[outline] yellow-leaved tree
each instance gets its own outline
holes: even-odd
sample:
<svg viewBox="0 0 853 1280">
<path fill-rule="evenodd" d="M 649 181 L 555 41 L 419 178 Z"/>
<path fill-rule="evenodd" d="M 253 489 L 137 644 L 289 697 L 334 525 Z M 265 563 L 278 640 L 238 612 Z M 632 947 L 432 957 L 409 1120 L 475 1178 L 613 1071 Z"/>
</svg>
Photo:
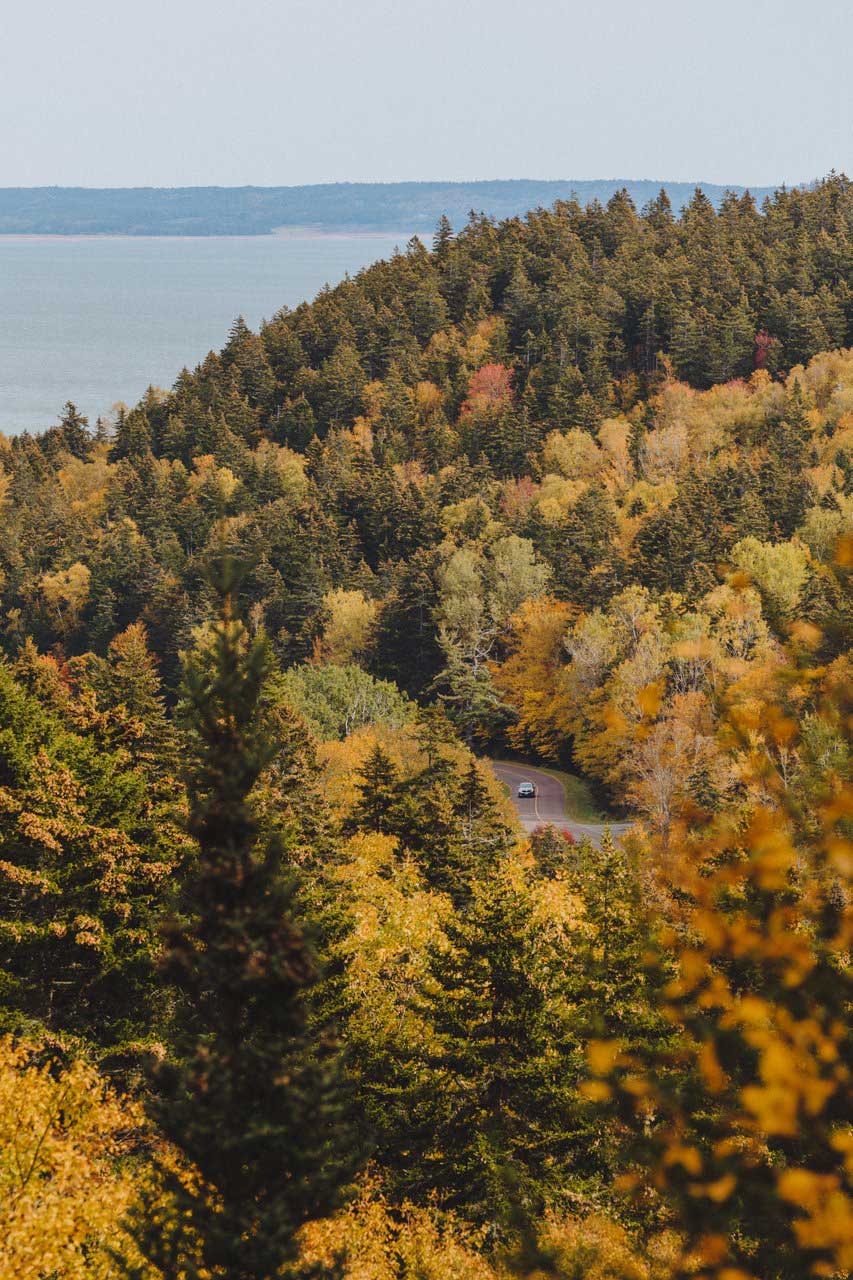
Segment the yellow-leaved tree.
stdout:
<svg viewBox="0 0 853 1280">
<path fill-rule="evenodd" d="M 137 1189 L 130 1167 L 130 1156 L 143 1124 L 140 1110 L 109 1090 L 91 1067 L 78 1061 L 63 1069 L 50 1062 L 42 1046 L 0 1039 L 0 1280 L 107 1280 L 120 1274 L 111 1251 L 133 1252 L 120 1221 L 136 1197 Z"/>
<path fill-rule="evenodd" d="M 546 758 L 556 759 L 564 743 L 571 709 L 566 689 L 566 669 L 564 643 L 572 615 L 571 607 L 546 595 L 525 600 L 510 621 L 510 653 L 503 663 L 493 667 L 494 684 L 502 697 L 516 712 L 516 720 L 507 729 L 507 738 L 517 750 L 532 751 Z"/>
<path fill-rule="evenodd" d="M 731 690 L 721 732 L 739 773 L 742 800 L 694 836 L 681 829 L 682 858 L 668 861 L 683 912 L 661 937 L 662 959 L 676 971 L 665 992 L 665 1012 L 679 1033 L 674 1051 L 647 1057 L 616 1041 L 596 1043 L 589 1054 L 598 1096 L 644 1119 L 645 1137 L 637 1154 L 637 1187 L 651 1181 L 676 1213 L 685 1241 L 676 1274 L 704 1280 L 794 1280 L 808 1276 L 842 1277 L 853 1272 L 853 1048 L 849 1022 L 853 928 L 853 796 L 850 743 L 853 714 L 851 667 L 845 656 L 823 666 L 808 660 L 801 649 L 798 660 L 767 673 L 763 689 Z M 801 629 L 800 642 L 820 643 Z"/>
<path fill-rule="evenodd" d="M 379 613 L 378 602 L 369 599 L 359 590 L 336 589 L 327 593 L 323 598 L 324 626 L 322 638 L 316 642 L 314 655 L 315 661 L 343 665 L 358 661 L 368 649 L 374 633 Z"/>
</svg>

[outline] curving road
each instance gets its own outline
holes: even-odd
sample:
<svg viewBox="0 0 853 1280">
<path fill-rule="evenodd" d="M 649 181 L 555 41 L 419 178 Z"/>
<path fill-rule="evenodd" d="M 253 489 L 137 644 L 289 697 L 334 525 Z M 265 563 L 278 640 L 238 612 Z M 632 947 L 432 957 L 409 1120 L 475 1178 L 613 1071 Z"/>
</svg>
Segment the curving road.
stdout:
<svg viewBox="0 0 853 1280">
<path fill-rule="evenodd" d="M 576 839 L 588 838 L 598 847 L 607 825 L 615 839 L 629 829 L 630 823 L 581 823 L 572 818 L 566 813 L 564 789 L 559 781 L 541 770 L 528 765 L 498 762 L 489 760 L 489 764 L 497 778 L 509 788 L 511 798 L 522 827 L 529 832 L 543 825 L 555 825 L 570 831 Z M 523 781 L 530 781 L 535 785 L 537 794 L 534 799 L 519 798 L 517 794 L 518 784 Z"/>
</svg>

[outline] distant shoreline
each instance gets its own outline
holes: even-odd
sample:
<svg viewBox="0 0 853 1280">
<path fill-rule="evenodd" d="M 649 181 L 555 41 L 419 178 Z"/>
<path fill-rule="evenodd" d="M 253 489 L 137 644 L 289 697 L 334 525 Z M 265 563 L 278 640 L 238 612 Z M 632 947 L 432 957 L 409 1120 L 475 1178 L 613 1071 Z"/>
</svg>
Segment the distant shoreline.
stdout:
<svg viewBox="0 0 853 1280">
<path fill-rule="evenodd" d="M 607 202 L 624 190 L 639 210 L 665 190 L 676 215 L 691 201 L 698 187 L 717 208 L 729 192 L 740 198 L 748 191 L 759 205 L 778 188 L 643 180 L 510 180 L 503 181 L 320 184 L 300 187 L 74 188 L 0 188 L 0 236 L 20 235 L 88 238 L 94 236 L 199 238 L 283 235 L 396 235 L 402 226 L 430 236 L 441 218 L 446 217 L 457 232 L 465 226 L 472 211 L 499 220 L 525 216 L 531 209 L 552 207 L 556 201 L 577 200 L 581 206 Z"/>
<path fill-rule="evenodd" d="M 406 243 L 414 236 L 422 236 L 424 232 L 357 228 L 339 228 L 281 227 L 267 231 L 249 232 L 215 232 L 200 234 L 179 234 L 168 232 L 72 232 L 64 233 L 0 231 L 0 241 L 9 242 L 19 241 L 32 242 L 135 240 L 187 241 L 212 240 L 234 241 L 239 239 L 254 240 L 267 238 L 290 239 L 384 239 L 399 236 L 402 244 Z"/>
</svg>

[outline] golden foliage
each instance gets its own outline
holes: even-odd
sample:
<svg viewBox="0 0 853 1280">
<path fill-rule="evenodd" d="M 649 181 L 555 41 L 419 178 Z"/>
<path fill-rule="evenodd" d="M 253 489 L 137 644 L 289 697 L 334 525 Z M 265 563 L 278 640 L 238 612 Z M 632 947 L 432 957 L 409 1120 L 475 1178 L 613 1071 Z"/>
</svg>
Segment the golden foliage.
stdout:
<svg viewBox="0 0 853 1280">
<path fill-rule="evenodd" d="M 525 601 L 511 620 L 510 654 L 502 664 L 493 667 L 493 677 L 496 688 L 517 713 L 517 719 L 508 730 L 509 740 L 516 749 L 523 750 L 529 747 L 546 758 L 556 758 L 565 736 L 570 704 L 565 685 L 564 641 L 572 615 L 569 605 L 545 596 Z"/>
<path fill-rule="evenodd" d="M 848 1275 L 853 1269 L 853 1080 L 849 1054 L 849 961 L 853 935 L 853 843 L 850 838 L 853 798 L 848 759 L 838 744 L 851 730 L 849 665 L 841 659 L 828 668 L 778 668 L 747 701 L 733 697 L 727 727 L 733 749 L 740 742 L 740 769 L 751 802 L 740 811 L 727 811 L 666 865 L 688 910 L 683 928 L 663 933 L 660 943 L 677 969 L 665 992 L 669 1019 L 683 1032 L 678 1069 L 700 1081 L 713 1116 L 713 1142 L 701 1124 L 690 1142 L 697 1107 L 663 1086 L 658 1069 L 645 1074 L 640 1063 L 598 1047 L 591 1058 L 593 1072 L 618 1087 L 647 1117 L 655 1115 L 653 1181 L 675 1198 L 691 1231 L 678 1274 L 700 1269 L 704 1277 L 752 1276 L 751 1263 L 764 1250 L 781 1250 L 801 1275 Z M 826 747 L 814 775 L 808 775 L 806 734 Z M 778 1239 L 762 1233 L 763 1218 L 780 1212 L 790 1234 L 777 1225 Z M 748 1241 L 738 1225 L 744 1205 L 751 1206 Z M 808 817 L 803 822 L 803 789 L 808 799 Z"/>
<path fill-rule="evenodd" d="M 598 1212 L 581 1219 L 551 1215 L 545 1221 L 540 1233 L 541 1246 L 552 1253 L 554 1259 L 553 1270 L 558 1276 L 581 1277 L 585 1280 L 667 1280 L 671 1277 L 678 1254 L 677 1241 L 673 1233 L 664 1233 L 653 1239 L 647 1247 L 642 1247 L 623 1226 Z"/>
<path fill-rule="evenodd" d="M 135 1199 L 136 1191 L 128 1160 L 142 1121 L 138 1108 L 109 1091 L 91 1068 L 78 1062 L 61 1071 L 46 1063 L 38 1046 L 0 1039 L 0 1280 L 107 1280 L 120 1274 L 109 1250 L 130 1247 L 120 1221 Z"/>
<path fill-rule="evenodd" d="M 310 1224 L 301 1232 L 301 1250 L 297 1269 L 312 1266 L 331 1266 L 336 1261 L 343 1261 L 342 1280 L 448 1280 L 498 1280 L 498 1274 L 479 1251 L 482 1241 L 478 1234 L 447 1215 L 409 1205 L 392 1215 L 376 1186 L 367 1179 L 360 1195 L 346 1210 L 330 1219 Z"/>
<path fill-rule="evenodd" d="M 365 597 L 362 591 L 338 589 L 326 593 L 323 599 L 325 622 L 322 638 L 316 644 L 314 657 L 316 662 L 328 662 L 342 666 L 358 660 L 368 648 L 371 642 L 379 614 L 379 603 Z"/>
<path fill-rule="evenodd" d="M 77 624 L 81 610 L 88 600 L 91 570 L 85 565 L 77 561 L 66 570 L 59 570 L 54 573 L 43 573 L 40 581 L 42 593 L 46 601 L 53 611 L 62 630 L 69 630 Z"/>
<path fill-rule="evenodd" d="M 677 1255 L 677 1241 L 671 1233 L 662 1233 L 645 1248 L 621 1225 L 598 1213 L 581 1219 L 549 1214 L 540 1226 L 537 1245 L 548 1262 L 547 1270 L 526 1268 L 519 1260 L 485 1253 L 483 1235 L 450 1214 L 406 1204 L 392 1214 L 377 1183 L 367 1177 L 355 1202 L 333 1218 L 309 1224 L 301 1233 L 301 1248 L 294 1275 L 303 1267 L 341 1265 L 342 1280 L 554 1280 L 559 1277 L 588 1280 L 670 1280 Z"/>
<path fill-rule="evenodd" d="M 442 925 L 450 913 L 449 899 L 426 888 L 415 864 L 400 852 L 396 838 L 373 833 L 354 836 L 344 847 L 342 863 L 334 871 L 335 880 L 345 889 L 352 926 L 340 948 L 347 963 L 346 982 L 355 1007 L 350 1033 L 375 1047 L 376 1043 L 408 1045 L 422 1041 L 428 1028 L 416 1011 L 416 997 L 428 979 L 430 950 L 443 942 Z"/>
</svg>

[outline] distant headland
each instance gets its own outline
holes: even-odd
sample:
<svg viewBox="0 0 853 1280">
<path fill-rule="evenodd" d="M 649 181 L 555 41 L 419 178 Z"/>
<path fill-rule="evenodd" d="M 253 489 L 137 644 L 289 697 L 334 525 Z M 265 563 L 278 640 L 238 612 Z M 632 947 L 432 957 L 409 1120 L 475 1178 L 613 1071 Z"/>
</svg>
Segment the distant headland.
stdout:
<svg viewBox="0 0 853 1280">
<path fill-rule="evenodd" d="M 186 236 L 267 235 L 283 228 L 303 228 L 318 232 L 398 231 L 430 232 L 443 214 L 458 230 L 467 220 L 471 210 L 500 219 L 521 215 L 532 208 L 574 198 L 584 205 L 597 201 L 605 203 L 618 191 L 625 189 L 639 208 L 665 188 L 676 213 L 689 201 L 698 185 L 716 207 L 728 190 L 742 196 L 747 188 L 737 185 L 639 180 L 514 180 L 461 182 L 334 183 L 317 185 L 269 187 L 97 188 L 69 187 L 0 188 L 0 234 Z M 748 189 L 759 204 L 775 189 L 756 186 Z"/>
</svg>

